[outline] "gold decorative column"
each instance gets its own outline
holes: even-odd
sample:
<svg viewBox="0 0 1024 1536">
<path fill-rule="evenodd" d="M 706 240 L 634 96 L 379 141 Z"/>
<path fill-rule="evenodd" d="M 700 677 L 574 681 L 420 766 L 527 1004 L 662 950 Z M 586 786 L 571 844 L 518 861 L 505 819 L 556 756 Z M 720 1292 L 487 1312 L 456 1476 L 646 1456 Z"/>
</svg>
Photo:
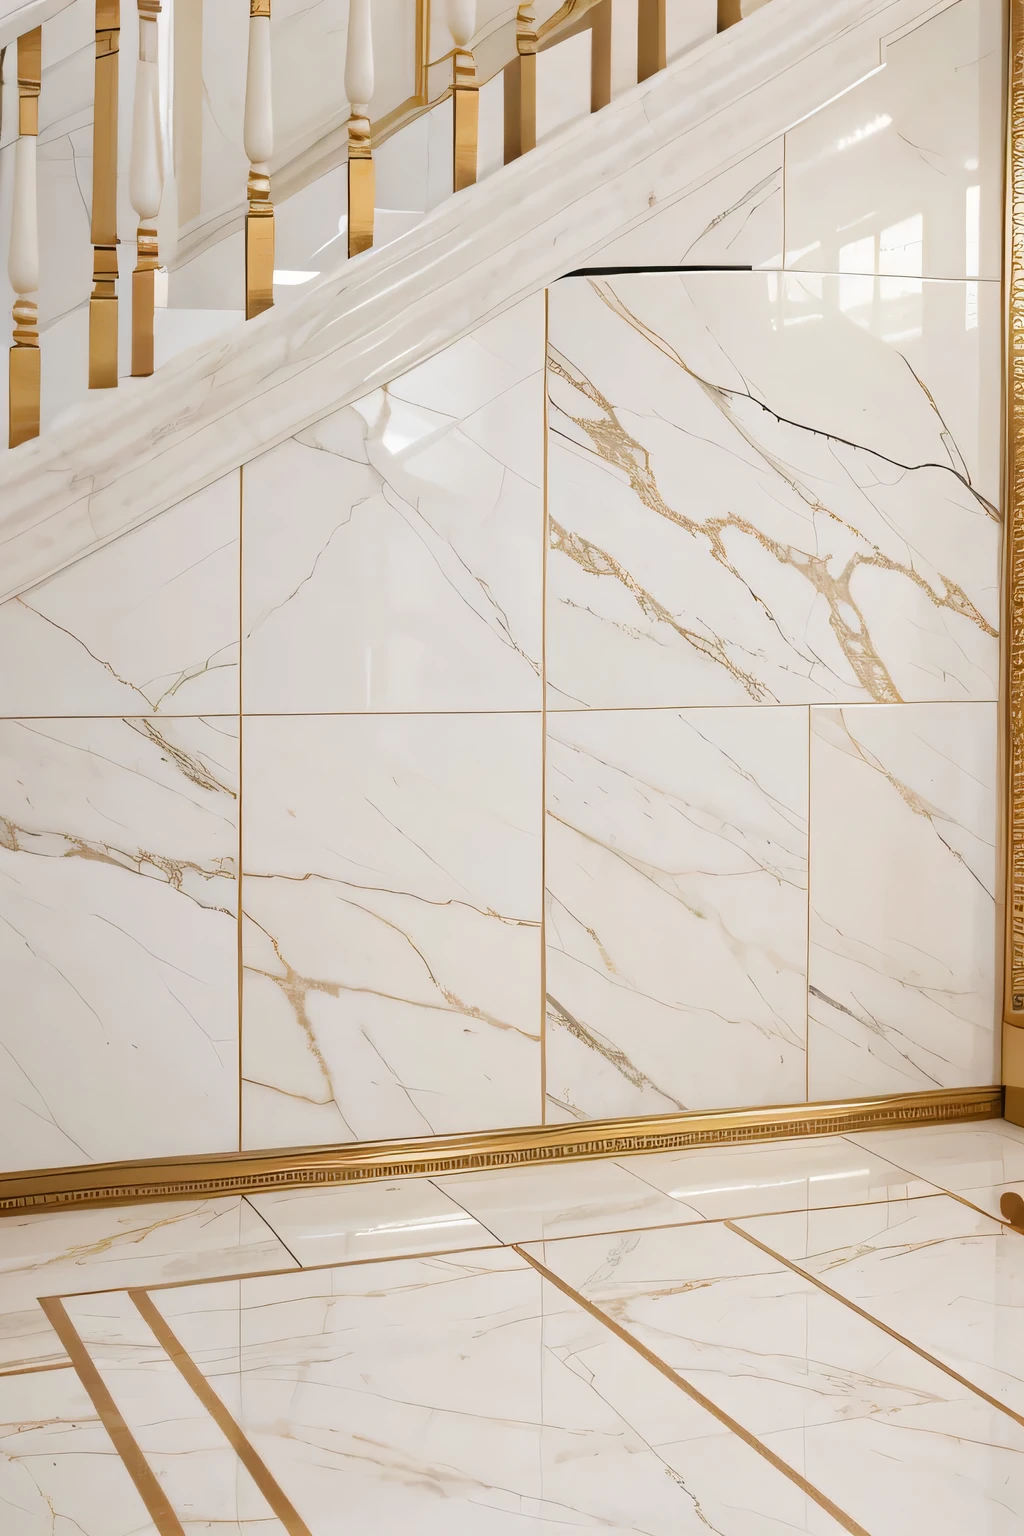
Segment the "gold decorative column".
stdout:
<svg viewBox="0 0 1024 1536">
<path fill-rule="evenodd" d="M 609 104 L 612 98 L 612 0 L 599 0 L 591 13 L 591 112 L 597 111 Z"/>
<path fill-rule="evenodd" d="M 637 81 L 642 81 L 665 68 L 667 60 L 666 43 L 666 10 L 667 0 L 638 0 L 637 29 Z"/>
<path fill-rule="evenodd" d="M 8 272 L 16 296 L 13 308 L 13 343 L 9 355 L 9 415 L 8 446 L 13 447 L 39 435 L 41 374 L 37 306 L 30 296 L 38 290 L 38 232 L 36 194 L 36 149 L 41 72 L 41 27 L 20 36 L 17 46 L 17 69 L 19 137 L 15 147 L 15 165 Z"/>
<path fill-rule="evenodd" d="M 91 239 L 93 247 L 93 289 L 89 306 L 89 388 L 116 387 L 118 381 L 117 232 L 118 84 L 120 0 L 96 0 L 95 21 L 95 70 Z"/>
<path fill-rule="evenodd" d="M 1005 731 L 1007 744 L 1005 842 L 1006 874 L 1003 1030 L 1003 1081 L 1006 1086 L 1006 1118 L 1024 1125 L 1024 0 L 1011 0 L 1008 101 L 1009 123 L 1006 181 L 1007 258 L 1005 276 L 1007 295 L 1005 475 L 1006 503 L 1004 568 L 1006 584 L 1005 619 Z"/>
<path fill-rule="evenodd" d="M 274 210 L 270 195 L 269 161 L 273 152 L 273 129 L 271 83 L 271 45 L 270 32 L 271 0 L 250 0 L 249 43 L 244 122 L 244 147 L 250 163 L 247 185 L 247 211 L 245 223 L 245 273 L 246 319 L 252 319 L 273 305 L 273 278 L 275 237 Z"/>
<path fill-rule="evenodd" d="M 375 197 L 375 175 L 370 134 L 369 105 L 374 89 L 374 72 L 371 0 L 350 0 L 345 71 L 345 88 L 350 107 L 348 127 L 348 253 L 350 259 L 373 245 Z"/>
<path fill-rule="evenodd" d="M 130 179 L 131 201 L 138 218 L 136 265 L 132 275 L 132 376 L 149 376 L 154 370 L 155 279 L 159 265 L 157 221 L 163 190 L 161 131 L 159 95 L 157 18 L 161 10 L 160 0 L 138 0 L 139 43 L 135 90 Z"/>
<path fill-rule="evenodd" d="M 742 19 L 742 0 L 718 0 L 717 30 L 721 32 Z"/>
<path fill-rule="evenodd" d="M 538 37 L 534 4 L 529 0 L 518 7 L 516 22 L 517 56 L 504 70 L 504 163 L 508 163 L 536 147 L 537 65 Z"/>
</svg>

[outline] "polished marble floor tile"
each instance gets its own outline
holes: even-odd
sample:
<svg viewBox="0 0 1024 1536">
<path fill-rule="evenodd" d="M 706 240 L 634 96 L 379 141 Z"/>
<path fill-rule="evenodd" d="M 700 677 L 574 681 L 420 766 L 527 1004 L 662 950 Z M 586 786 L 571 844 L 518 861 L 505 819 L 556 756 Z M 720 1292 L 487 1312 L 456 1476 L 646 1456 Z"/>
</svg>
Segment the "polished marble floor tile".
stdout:
<svg viewBox="0 0 1024 1536">
<path fill-rule="evenodd" d="M 901 1130 L 851 1133 L 846 1139 L 865 1150 L 885 1158 L 943 1189 L 960 1192 L 1024 1179 L 1024 1130 L 1001 1119 L 955 1125 Z"/>
<path fill-rule="evenodd" d="M 158 1536 L 137 1491 L 76 1374 L 70 1369 L 0 1377 L 0 1527 L 6 1536 Z"/>
<path fill-rule="evenodd" d="M 699 1220 L 700 1212 L 658 1192 L 628 1167 L 606 1159 L 569 1164 L 461 1174 L 438 1178 L 433 1181 L 503 1242 L 518 1242 Z"/>
<path fill-rule="evenodd" d="M 1024 1238 L 947 1194 L 894 1206 L 879 1205 L 756 1218 L 739 1223 L 745 1232 L 800 1267 L 1024 1418 Z"/>
<path fill-rule="evenodd" d="M 907 1536 L 908 1531 L 955 1536 L 974 1530 L 1009 1536 L 1024 1518 L 1024 1427 L 1010 1416 L 722 1223 L 711 1223 L 605 1237 L 587 1237 L 530 1245 L 529 1252 L 778 1454 L 839 1504 L 855 1526 L 876 1536 Z M 773 1220 L 814 1221 L 816 1214 Z"/>
<path fill-rule="evenodd" d="M 211 1200 L 157 1202 L 99 1210 L 39 1213 L 0 1220 L 0 1368 L 48 1363 L 65 1355 L 35 1298 L 245 1272 L 295 1268 L 295 1261 L 259 1215 L 237 1196 Z"/>
<path fill-rule="evenodd" d="M 493 1245 L 499 1240 L 429 1179 L 412 1178 L 337 1189 L 309 1189 L 248 1196 L 251 1203 L 303 1267 Z"/>
<path fill-rule="evenodd" d="M 933 1184 L 840 1137 L 802 1139 L 690 1151 L 645 1154 L 630 1158 L 623 1164 L 629 1171 L 708 1218 L 715 1219 L 760 1213 L 909 1199 L 938 1192 Z"/>
<path fill-rule="evenodd" d="M 784 1536 L 784 1532 L 834 1536 L 842 1527 L 805 1492 L 509 1249 L 470 1255 L 411 1260 L 156 1292 L 153 1297 L 178 1339 L 233 1415 L 312 1536 L 337 1536 L 354 1531 L 381 1536 L 566 1536 L 584 1529 L 622 1536 Z"/>
</svg>

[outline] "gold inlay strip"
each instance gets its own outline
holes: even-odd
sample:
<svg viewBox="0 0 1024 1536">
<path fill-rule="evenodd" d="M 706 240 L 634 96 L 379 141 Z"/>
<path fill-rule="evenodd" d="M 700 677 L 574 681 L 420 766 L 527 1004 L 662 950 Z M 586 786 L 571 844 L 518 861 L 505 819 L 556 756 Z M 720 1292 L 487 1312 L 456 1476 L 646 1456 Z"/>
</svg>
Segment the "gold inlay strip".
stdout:
<svg viewBox="0 0 1024 1536">
<path fill-rule="evenodd" d="M 71 1359 L 26 1366 L 0 1369 L 0 1381 L 12 1377 L 16 1377 L 53 1371 L 74 1369 Z"/>
<path fill-rule="evenodd" d="M 44 1209 L 339 1185 L 377 1179 L 431 1175 L 695 1148 L 994 1118 L 1002 1114 L 1002 1087 L 988 1086 L 857 1100 L 530 1126 L 497 1131 L 340 1145 L 171 1157 L 144 1161 L 81 1165 L 0 1175 L 0 1212 L 11 1213 Z"/>
<path fill-rule="evenodd" d="M 160 1536 L 185 1536 L 185 1532 L 160 1484 L 120 1412 L 61 1301 L 57 1298 L 40 1298 L 40 1306 L 60 1340 L 82 1384 L 143 1502 Z"/>
<path fill-rule="evenodd" d="M 960 1373 L 853 1301 L 832 1288 L 810 1271 L 803 1268 L 741 1228 L 731 1219 L 726 1219 L 723 1225 L 768 1256 L 817 1288 L 925 1360 L 930 1364 L 1023 1426 L 1024 1417 Z"/>
<path fill-rule="evenodd" d="M 798 1472 L 665 1362 L 620 1324 L 517 1244 L 511 1244 L 512 1249 L 539 1274 L 637 1353 L 701 1407 L 762 1457 L 842 1526 L 852 1536 L 871 1536 L 866 1530 Z"/>
<path fill-rule="evenodd" d="M 128 1295 L 160 1344 L 177 1369 L 230 1444 L 273 1512 L 280 1521 L 289 1536 L 313 1536 L 302 1519 L 221 1399 L 179 1341 L 168 1323 L 145 1290 L 131 1289 Z"/>
</svg>

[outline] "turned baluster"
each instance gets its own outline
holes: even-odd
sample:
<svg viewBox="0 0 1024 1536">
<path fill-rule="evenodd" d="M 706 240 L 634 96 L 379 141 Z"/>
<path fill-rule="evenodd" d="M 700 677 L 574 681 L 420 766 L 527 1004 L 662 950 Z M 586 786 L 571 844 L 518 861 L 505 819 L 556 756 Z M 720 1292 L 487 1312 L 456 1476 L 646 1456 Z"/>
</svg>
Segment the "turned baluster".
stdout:
<svg viewBox="0 0 1024 1536">
<path fill-rule="evenodd" d="M 96 0 L 91 241 L 93 248 L 93 288 L 89 305 L 89 388 L 115 388 L 118 381 L 117 216 L 118 106 L 118 73 L 120 0 Z"/>
<path fill-rule="evenodd" d="M 475 183 L 477 176 L 479 119 L 479 93 L 474 55 L 469 47 L 476 29 L 476 0 L 448 0 L 449 27 L 455 46 L 453 58 L 453 190 L 457 191 Z"/>
<path fill-rule="evenodd" d="M 643 81 L 666 67 L 666 0 L 639 0 L 637 20 L 637 81 Z"/>
<path fill-rule="evenodd" d="M 529 0 L 518 6 L 516 21 L 516 56 L 504 70 L 504 162 L 508 163 L 536 147 L 536 89 L 538 37 L 534 2 Z"/>
<path fill-rule="evenodd" d="M 156 222 L 163 192 L 163 174 L 158 65 L 158 16 L 161 9 L 160 0 L 138 0 L 139 42 L 135 91 L 129 185 L 131 203 L 139 219 L 137 235 L 137 259 L 132 278 L 132 375 L 140 376 L 152 375 L 154 364 L 155 280 L 159 264 L 158 241 Z"/>
<path fill-rule="evenodd" d="M 374 89 L 374 67 L 371 10 L 371 0 L 350 0 L 344 82 L 350 109 L 348 124 L 348 256 L 352 257 L 373 245 L 375 192 L 375 173 L 370 136 L 369 105 Z"/>
<path fill-rule="evenodd" d="M 275 235 L 273 206 L 270 196 L 269 161 L 273 152 L 273 122 L 271 88 L 270 0 L 250 0 L 248 55 L 243 136 L 244 148 L 250 164 L 247 186 L 248 203 L 245 224 L 245 263 L 246 319 L 253 318 L 273 305 L 273 280 Z"/>
<path fill-rule="evenodd" d="M 17 42 L 17 69 L 19 136 L 15 145 L 13 191 L 9 254 L 9 277 L 16 296 L 13 308 L 13 343 L 9 356 L 9 447 L 14 447 L 40 434 L 40 387 L 41 379 L 37 308 L 34 297 L 39 287 L 39 267 L 36 177 L 36 153 L 41 72 L 41 27 L 22 35 Z"/>
</svg>

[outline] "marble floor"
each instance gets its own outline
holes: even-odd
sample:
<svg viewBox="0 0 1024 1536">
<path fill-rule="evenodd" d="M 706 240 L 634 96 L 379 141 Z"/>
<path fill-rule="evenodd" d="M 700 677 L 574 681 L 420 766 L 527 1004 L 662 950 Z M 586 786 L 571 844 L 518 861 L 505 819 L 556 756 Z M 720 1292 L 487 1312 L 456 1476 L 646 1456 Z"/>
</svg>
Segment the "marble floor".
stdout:
<svg viewBox="0 0 1024 1536">
<path fill-rule="evenodd" d="M 23 1536 L 557 1536 L 591 1530 L 622 1536 L 835 1536 L 1011 1536 L 1024 1522 L 1024 1238 L 999 1219 L 999 1195 L 1024 1190 L 1024 1131 L 999 1120 L 985 1122 L 280 1194 L 10 1218 L 0 1221 L 0 1533 Z"/>
</svg>

